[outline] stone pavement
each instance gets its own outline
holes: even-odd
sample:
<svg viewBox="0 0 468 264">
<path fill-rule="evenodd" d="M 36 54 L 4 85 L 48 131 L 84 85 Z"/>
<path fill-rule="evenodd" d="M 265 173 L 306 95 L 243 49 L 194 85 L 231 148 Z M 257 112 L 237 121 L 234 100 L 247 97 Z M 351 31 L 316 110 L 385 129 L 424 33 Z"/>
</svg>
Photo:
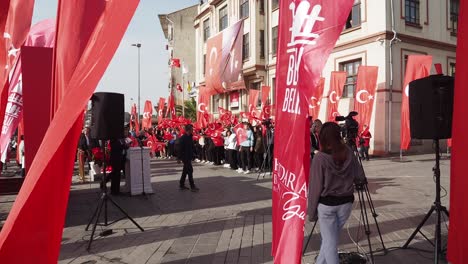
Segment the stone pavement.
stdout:
<svg viewBox="0 0 468 264">
<path fill-rule="evenodd" d="M 96 205 L 99 195 L 98 184 L 73 184 L 71 192 L 59 263 L 190 263 L 272 263 L 271 250 L 271 181 L 269 177 L 256 181 L 257 174 L 242 175 L 224 168 L 194 163 L 195 182 L 202 190 L 198 193 L 178 190 L 178 179 L 183 167 L 174 161 L 154 159 L 151 165 L 154 194 L 147 197 L 115 197 L 115 199 L 146 231 L 141 233 L 127 218 L 109 227 L 115 232 L 111 235 L 97 238 L 92 245 L 91 252 L 85 251 L 91 231 L 85 232 L 85 227 Z M 402 163 L 386 159 L 378 159 L 363 163 L 369 182 L 369 188 L 378 216 L 378 221 L 386 248 L 402 246 L 433 203 L 435 186 L 432 179 L 433 155 L 419 155 L 409 157 L 407 162 Z M 387 254 L 376 253 L 375 263 L 432 263 L 432 246 L 419 234 L 410 246 L 424 251 L 394 249 Z M 360 220 L 359 202 L 355 202 L 353 213 L 342 232 L 340 250 L 351 252 L 368 252 L 368 244 Z M 318 227 L 312 236 L 303 263 L 313 263 L 321 242 Z M 372 246 L 374 250 L 382 248 L 373 218 L 369 214 Z M 441 160 L 442 184 L 449 192 L 449 159 Z M 435 217 L 431 217 L 429 223 L 422 229 L 429 238 L 433 237 Z M 114 220 L 122 216 L 111 204 L 109 210 L 109 219 Z M 1 208 L 15 197 L 2 197 Z M 443 245 L 445 249 L 447 229 L 444 222 L 443 230 Z M 306 223 L 306 239 L 312 227 L 312 223 Z M 442 203 L 448 207 L 448 196 L 443 196 Z M 98 227 L 97 234 L 104 228 Z M 352 241 L 359 241 L 359 247 Z"/>
</svg>

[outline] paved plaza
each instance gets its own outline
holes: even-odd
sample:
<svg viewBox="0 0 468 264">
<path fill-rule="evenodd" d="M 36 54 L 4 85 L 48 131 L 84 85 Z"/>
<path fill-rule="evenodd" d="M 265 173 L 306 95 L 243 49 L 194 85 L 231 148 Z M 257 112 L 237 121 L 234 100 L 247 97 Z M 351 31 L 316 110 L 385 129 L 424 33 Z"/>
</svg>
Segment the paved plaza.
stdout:
<svg viewBox="0 0 468 264">
<path fill-rule="evenodd" d="M 257 179 L 257 174 L 243 175 L 224 168 L 208 165 L 194 164 L 196 184 L 201 188 L 200 193 L 178 190 L 178 181 L 182 166 L 174 161 L 153 159 L 151 163 L 152 181 L 155 193 L 146 197 L 117 197 L 113 198 L 146 230 L 142 233 L 127 219 L 118 222 L 111 226 L 113 234 L 95 239 L 90 252 L 86 250 L 90 232 L 85 231 L 85 227 L 96 205 L 99 195 L 99 184 L 72 184 L 59 262 L 76 264 L 87 263 L 198 263 L 202 264 L 217 263 L 272 263 L 271 250 L 271 181 L 269 177 Z M 407 162 L 397 162 L 391 158 L 376 159 L 364 163 L 371 195 L 378 214 L 378 221 L 385 245 L 389 248 L 402 246 L 433 203 L 435 186 L 432 171 L 434 163 L 433 155 L 418 155 L 407 158 Z M 419 234 L 410 246 L 423 250 L 406 249 L 392 249 L 386 256 L 381 252 L 375 254 L 375 263 L 432 263 L 432 246 Z M 359 202 L 355 202 L 352 216 L 342 232 L 340 250 L 349 252 L 368 251 L 368 244 L 360 220 Z M 302 263 L 313 263 L 320 244 L 319 230 L 315 229 L 310 243 Z M 441 162 L 442 184 L 448 192 L 443 191 L 443 204 L 448 206 L 449 176 L 449 160 L 444 158 Z M 371 242 L 374 250 L 382 248 L 373 218 L 369 215 L 371 223 Z M 0 213 L 7 211 L 15 196 L 1 196 Z M 433 237 L 435 217 L 431 217 L 429 224 L 422 229 L 429 238 Z M 112 220 L 120 218 L 120 213 L 110 205 L 108 217 Z M 447 229 L 445 222 L 442 229 L 445 249 Z M 306 223 L 306 235 L 310 232 L 313 223 Z M 104 228 L 98 227 L 97 234 Z"/>
</svg>

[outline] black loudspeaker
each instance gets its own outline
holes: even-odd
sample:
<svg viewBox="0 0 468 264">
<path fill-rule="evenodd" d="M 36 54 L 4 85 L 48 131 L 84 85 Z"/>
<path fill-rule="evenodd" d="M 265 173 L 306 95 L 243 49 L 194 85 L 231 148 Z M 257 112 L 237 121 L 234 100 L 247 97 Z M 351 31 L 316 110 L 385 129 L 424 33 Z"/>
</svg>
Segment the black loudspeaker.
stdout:
<svg viewBox="0 0 468 264">
<path fill-rule="evenodd" d="M 115 93 L 100 92 L 94 94 L 91 99 L 92 103 L 91 128 L 91 137 L 95 139 L 108 140 L 124 138 L 124 95 Z"/>
<path fill-rule="evenodd" d="M 410 122 L 410 128 L 411 138 L 420 139 L 444 139 L 451 138 L 452 126 L 452 121 L 454 94 L 454 78 L 449 76 L 437 75 L 433 75 L 413 81 L 409 83 L 409 100 Z"/>
</svg>

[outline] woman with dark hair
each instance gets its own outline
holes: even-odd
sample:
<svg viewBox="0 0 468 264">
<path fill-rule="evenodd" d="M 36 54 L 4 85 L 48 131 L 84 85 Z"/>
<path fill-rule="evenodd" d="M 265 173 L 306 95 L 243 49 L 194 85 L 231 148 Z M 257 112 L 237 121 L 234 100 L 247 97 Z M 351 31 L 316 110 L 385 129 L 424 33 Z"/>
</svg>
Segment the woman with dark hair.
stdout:
<svg viewBox="0 0 468 264">
<path fill-rule="evenodd" d="M 354 183 L 363 183 L 365 180 L 364 172 L 352 150 L 343 142 L 340 132 L 340 128 L 335 122 L 326 122 L 322 127 L 319 135 L 320 147 L 320 152 L 316 153 L 313 159 L 310 172 L 308 200 L 308 209 L 309 221 L 319 221 L 322 240 L 320 251 L 316 263 L 339 263 L 337 247 L 340 231 L 349 217 L 352 209 L 352 204 L 354 200 Z"/>
<path fill-rule="evenodd" d="M 260 171 L 262 168 L 263 158 L 265 150 L 264 144 L 264 140 L 262 132 L 260 128 L 258 127 L 256 127 L 256 133 L 254 149 L 254 154 L 255 166 L 257 167 L 257 171 Z"/>
</svg>

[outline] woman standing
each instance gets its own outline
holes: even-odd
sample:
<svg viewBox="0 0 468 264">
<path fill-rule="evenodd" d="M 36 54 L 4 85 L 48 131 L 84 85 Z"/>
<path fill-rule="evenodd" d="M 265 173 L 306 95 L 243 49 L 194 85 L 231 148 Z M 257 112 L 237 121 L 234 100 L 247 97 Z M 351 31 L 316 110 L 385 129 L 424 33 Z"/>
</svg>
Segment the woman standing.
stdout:
<svg viewBox="0 0 468 264">
<path fill-rule="evenodd" d="M 343 142 L 340 133 L 340 128 L 335 122 L 327 122 L 323 126 L 319 135 L 320 145 L 321 143 L 320 152 L 316 153 L 313 159 L 309 178 L 308 209 L 309 221 L 316 221 L 318 218 L 322 240 L 320 251 L 316 263 L 320 264 L 331 263 L 339 263 L 337 247 L 339 243 L 339 233 L 350 215 L 354 198 L 354 184 L 365 183 L 365 178 L 364 173 L 357 159 L 350 148 Z"/>
<path fill-rule="evenodd" d="M 262 132 L 260 128 L 258 127 L 257 126 L 256 133 L 255 143 L 254 150 L 254 156 L 255 164 L 257 168 L 257 172 L 258 171 L 262 170 L 263 158 L 265 150 L 264 144 L 264 140 Z"/>
<path fill-rule="evenodd" d="M 360 141 L 359 139 L 360 147 L 359 151 L 361 159 L 367 159 L 365 160 L 369 161 L 369 154 L 370 140 L 372 137 L 372 136 L 367 125 L 363 125 L 363 130 L 360 134 Z"/>
</svg>

